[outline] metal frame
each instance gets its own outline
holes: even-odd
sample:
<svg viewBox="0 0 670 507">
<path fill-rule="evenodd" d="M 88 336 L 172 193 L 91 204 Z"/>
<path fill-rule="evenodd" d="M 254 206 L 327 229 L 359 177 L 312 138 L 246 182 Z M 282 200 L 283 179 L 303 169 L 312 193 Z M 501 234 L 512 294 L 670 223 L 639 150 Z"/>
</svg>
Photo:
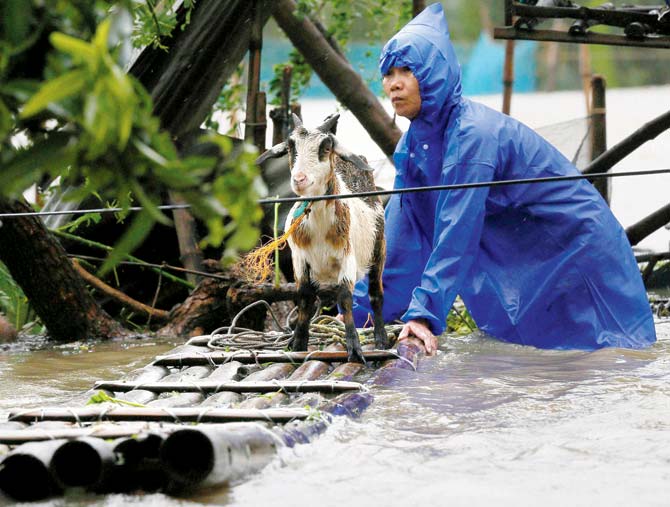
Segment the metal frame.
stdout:
<svg viewBox="0 0 670 507">
<path fill-rule="evenodd" d="M 637 47 L 670 48 L 670 11 L 661 17 L 658 12 L 663 12 L 663 6 L 638 6 L 619 8 L 590 8 L 577 6 L 567 7 L 547 7 L 524 4 L 514 0 L 505 0 L 505 27 L 494 29 L 494 38 L 512 40 L 520 39 L 529 40 Z M 556 18 L 573 19 L 586 25 L 582 33 L 574 33 L 551 30 L 536 30 L 532 27 L 539 21 Z M 649 29 L 652 33 L 642 36 L 634 37 L 626 35 L 606 34 L 589 31 L 590 26 L 599 25 L 626 29 L 634 23 Z"/>
</svg>

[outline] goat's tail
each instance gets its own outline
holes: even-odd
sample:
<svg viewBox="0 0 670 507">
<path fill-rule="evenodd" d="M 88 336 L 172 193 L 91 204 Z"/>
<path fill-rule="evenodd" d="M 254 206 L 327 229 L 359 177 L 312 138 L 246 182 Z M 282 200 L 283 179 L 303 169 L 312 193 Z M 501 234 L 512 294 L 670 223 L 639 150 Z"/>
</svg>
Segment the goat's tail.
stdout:
<svg viewBox="0 0 670 507">
<path fill-rule="evenodd" d="M 282 250 L 286 246 L 288 238 L 298 227 L 307 214 L 303 213 L 293 220 L 289 228 L 279 237 L 251 251 L 247 254 L 239 261 L 238 266 L 240 272 L 245 278 L 248 283 L 261 283 L 267 281 L 271 276 L 273 272 L 273 265 L 272 254 L 277 250 Z"/>
</svg>

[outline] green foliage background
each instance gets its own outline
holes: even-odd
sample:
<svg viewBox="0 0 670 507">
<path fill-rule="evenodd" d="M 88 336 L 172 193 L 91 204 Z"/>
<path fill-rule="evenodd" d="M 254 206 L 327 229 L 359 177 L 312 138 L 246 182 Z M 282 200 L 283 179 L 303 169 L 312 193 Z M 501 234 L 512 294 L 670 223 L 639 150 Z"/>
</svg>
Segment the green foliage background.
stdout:
<svg viewBox="0 0 670 507">
<path fill-rule="evenodd" d="M 244 150 L 232 161 L 232 146 L 214 137 L 208 140 L 218 144 L 224 156 L 220 158 L 180 157 L 168 133 L 161 130 L 159 120 L 153 116 L 151 98 L 139 82 L 123 70 L 129 63 L 131 44 L 162 46 L 172 30 L 179 30 L 174 11 L 157 8 L 153 2 L 136 0 L 83 2 L 6 0 L 3 5 L 0 48 L 0 194 L 13 199 L 35 182 L 60 178 L 61 185 L 78 188 L 71 196 L 76 199 L 94 193 L 127 208 L 131 205 L 141 205 L 144 209 L 130 218 L 130 226 L 100 271 L 105 272 L 143 240 L 155 222 L 168 224 L 172 221 L 157 208 L 166 187 L 180 194 L 192 207 L 193 213 L 207 224 L 209 232 L 204 241 L 215 246 L 226 242 L 226 260 L 230 261 L 238 251 L 249 249 L 258 237 L 257 225 L 262 213 L 256 202 L 259 196 L 258 174 L 253 150 Z M 191 0 L 183 4 L 188 11 L 194 6 Z"/>
</svg>

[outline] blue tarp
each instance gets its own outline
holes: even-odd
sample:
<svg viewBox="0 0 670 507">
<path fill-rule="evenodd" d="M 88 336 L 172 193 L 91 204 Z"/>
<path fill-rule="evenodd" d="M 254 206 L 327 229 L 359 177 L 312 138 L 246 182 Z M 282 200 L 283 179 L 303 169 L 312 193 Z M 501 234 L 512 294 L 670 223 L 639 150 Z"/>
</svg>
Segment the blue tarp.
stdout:
<svg viewBox="0 0 670 507">
<path fill-rule="evenodd" d="M 504 53 L 504 42 L 494 41 L 487 34 L 482 34 L 475 45 L 455 44 L 455 51 L 463 67 L 463 87 L 465 95 L 476 95 L 500 93 L 502 88 Z M 353 67 L 359 71 L 365 81 L 376 94 L 382 95 L 382 88 L 378 68 L 378 59 L 381 52 L 381 46 L 368 44 L 361 42 L 353 42 L 348 46 L 347 55 Z M 535 58 L 537 43 L 530 41 L 516 42 L 515 53 L 515 76 L 514 91 L 519 92 L 531 92 L 535 90 L 536 68 Z M 288 61 L 288 56 L 292 46 L 287 40 L 265 39 L 262 54 L 261 81 L 267 84 L 273 77 L 272 69 L 274 65 Z M 314 74 L 310 86 L 302 96 L 306 98 L 333 98 L 332 92 Z"/>
</svg>

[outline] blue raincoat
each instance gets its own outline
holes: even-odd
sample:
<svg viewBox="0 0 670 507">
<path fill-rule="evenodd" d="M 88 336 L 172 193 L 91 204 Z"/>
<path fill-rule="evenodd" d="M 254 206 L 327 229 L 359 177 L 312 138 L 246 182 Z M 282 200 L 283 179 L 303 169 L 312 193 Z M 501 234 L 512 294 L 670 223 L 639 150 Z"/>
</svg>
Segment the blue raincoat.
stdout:
<svg viewBox="0 0 670 507">
<path fill-rule="evenodd" d="M 640 273 L 624 231 L 592 184 L 584 180 L 396 195 L 390 199 L 386 211 L 387 260 L 383 276 L 385 321 L 425 318 L 436 335 L 444 332 L 448 311 L 459 293 L 480 329 L 504 341 L 544 348 L 594 349 L 607 346 L 641 348 L 656 341 L 653 320 Z M 461 97 L 461 75 L 441 5 L 436 3 L 423 11 L 387 43 L 379 60 L 382 76 L 392 67 L 409 67 L 418 80 L 422 104 L 419 113 L 399 142 L 394 155 L 396 170 L 395 188 L 579 174 L 576 168 L 556 149 L 531 129 L 510 117 Z M 370 312 L 366 279 L 355 287 L 354 312 L 357 325 L 362 326 Z"/>
</svg>

